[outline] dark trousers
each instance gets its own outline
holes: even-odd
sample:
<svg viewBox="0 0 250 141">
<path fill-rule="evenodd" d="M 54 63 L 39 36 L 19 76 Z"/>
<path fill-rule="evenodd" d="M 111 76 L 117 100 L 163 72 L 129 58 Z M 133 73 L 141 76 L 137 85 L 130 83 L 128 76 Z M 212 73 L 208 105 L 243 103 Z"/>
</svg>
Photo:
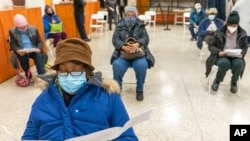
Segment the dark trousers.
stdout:
<svg viewBox="0 0 250 141">
<path fill-rule="evenodd" d="M 125 8 L 124 6 L 123 6 L 119 6 L 119 10 L 120 18 L 121 20 L 125 15 L 124 7 Z"/>
<path fill-rule="evenodd" d="M 32 58 L 34 61 L 37 71 L 38 74 L 41 75 L 46 73 L 46 71 L 44 67 L 45 66 L 44 62 L 43 62 L 41 57 L 41 53 L 31 53 L 27 54 L 23 55 L 25 56 L 21 56 L 17 54 L 18 59 L 22 68 L 25 72 L 26 77 L 28 78 L 32 78 L 32 76 L 31 71 L 29 77 L 28 75 L 28 71 L 30 67 L 29 60 L 29 58 Z"/>
<path fill-rule="evenodd" d="M 65 32 L 59 32 L 57 33 L 49 33 L 48 38 L 53 38 L 54 40 L 54 47 L 56 47 L 57 43 L 61 40 L 63 40 L 67 38 L 67 36 Z"/>
<path fill-rule="evenodd" d="M 117 23 L 117 13 L 115 9 L 115 11 L 109 10 L 108 11 L 108 18 L 109 28 L 112 29 L 112 20 L 113 18 L 116 26 Z"/>
<path fill-rule="evenodd" d="M 225 76 L 227 71 L 230 69 L 231 69 L 232 75 L 231 79 L 231 83 L 237 83 L 238 80 L 243 70 L 244 63 L 243 59 L 239 58 L 223 57 L 221 58 L 217 58 L 216 63 L 216 64 L 218 67 L 218 71 L 216 75 L 216 79 L 220 82 L 222 82 Z"/>
<path fill-rule="evenodd" d="M 189 30 L 193 39 L 194 37 L 196 39 L 197 38 L 197 34 L 194 29 L 195 28 L 193 24 L 190 24 L 189 26 Z"/>
<path fill-rule="evenodd" d="M 87 37 L 84 25 L 85 20 L 84 19 L 84 15 L 82 11 L 77 12 L 73 13 L 75 14 L 75 20 L 78 30 L 78 31 L 80 35 L 81 39 L 85 39 L 89 38 Z"/>
</svg>

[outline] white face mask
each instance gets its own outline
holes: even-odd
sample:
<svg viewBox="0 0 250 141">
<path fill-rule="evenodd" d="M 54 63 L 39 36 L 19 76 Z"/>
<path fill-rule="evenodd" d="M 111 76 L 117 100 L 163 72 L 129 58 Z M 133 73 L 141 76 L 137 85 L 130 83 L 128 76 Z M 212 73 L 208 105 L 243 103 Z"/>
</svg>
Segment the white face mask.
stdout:
<svg viewBox="0 0 250 141">
<path fill-rule="evenodd" d="M 239 27 L 235 27 L 227 26 L 227 29 L 230 33 L 234 33 L 237 29 Z"/>
</svg>

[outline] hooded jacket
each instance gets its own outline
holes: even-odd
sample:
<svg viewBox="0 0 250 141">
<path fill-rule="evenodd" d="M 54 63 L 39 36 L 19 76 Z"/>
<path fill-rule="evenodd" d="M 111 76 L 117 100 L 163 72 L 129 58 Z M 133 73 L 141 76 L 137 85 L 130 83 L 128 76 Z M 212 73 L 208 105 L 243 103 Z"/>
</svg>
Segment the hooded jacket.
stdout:
<svg viewBox="0 0 250 141">
<path fill-rule="evenodd" d="M 145 55 L 146 58 L 148 63 L 148 68 L 150 68 L 154 66 L 155 62 L 154 56 L 152 55 L 150 50 L 148 47 L 149 41 L 149 37 L 144 24 L 142 24 L 140 20 L 137 17 L 135 22 L 132 26 L 125 22 L 125 21 L 124 17 L 123 19 L 119 21 L 113 35 L 112 42 L 115 49 L 112 55 L 111 60 L 111 64 L 112 64 L 114 60 L 118 58 L 120 56 L 120 52 L 121 48 L 126 42 L 127 38 L 132 37 L 136 40 L 144 47 Z"/>
<path fill-rule="evenodd" d="M 39 77 L 49 82 L 49 85 L 37 98 L 33 104 L 29 119 L 27 123 L 27 126 L 22 137 L 22 140 L 54 140 L 61 141 L 75 137 L 85 135 L 105 129 L 113 127 L 122 126 L 130 119 L 123 104 L 119 96 L 115 91 L 117 86 L 120 87 L 114 80 L 108 81 L 102 81 L 101 73 L 97 73 L 88 80 L 86 85 L 79 89 L 75 96 L 71 100 L 67 108 L 65 104 L 64 100 L 60 91 L 54 82 L 56 75 L 42 76 Z M 126 131 L 119 137 L 113 141 L 136 141 L 138 140 L 132 128 L 131 128 Z"/>
<path fill-rule="evenodd" d="M 208 76 L 211 71 L 212 67 L 215 64 L 216 60 L 217 56 L 218 58 L 218 53 L 221 51 L 223 51 L 226 41 L 227 24 L 226 26 L 225 24 L 222 28 L 216 31 L 214 36 L 213 37 L 209 42 L 208 40 L 208 47 L 210 52 L 211 52 L 209 57 L 207 58 L 206 63 L 206 70 L 205 74 L 207 78 Z M 237 48 L 243 49 L 242 50 L 242 52 L 244 64 L 243 72 L 245 67 L 245 62 L 244 57 L 246 54 L 248 49 L 247 36 L 246 31 L 239 26 L 238 25 L 237 34 L 237 42 L 236 40 Z M 243 73 L 242 71 L 241 76 L 242 78 Z"/>
</svg>

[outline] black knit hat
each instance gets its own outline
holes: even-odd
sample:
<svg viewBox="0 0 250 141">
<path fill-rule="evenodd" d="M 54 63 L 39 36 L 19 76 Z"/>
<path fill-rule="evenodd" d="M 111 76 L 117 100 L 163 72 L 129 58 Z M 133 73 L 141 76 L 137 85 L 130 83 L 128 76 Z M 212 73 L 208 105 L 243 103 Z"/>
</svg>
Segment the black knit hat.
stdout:
<svg viewBox="0 0 250 141">
<path fill-rule="evenodd" d="M 238 24 L 239 24 L 240 19 L 239 15 L 237 11 L 233 11 L 229 14 L 227 22 L 227 25 Z"/>
</svg>

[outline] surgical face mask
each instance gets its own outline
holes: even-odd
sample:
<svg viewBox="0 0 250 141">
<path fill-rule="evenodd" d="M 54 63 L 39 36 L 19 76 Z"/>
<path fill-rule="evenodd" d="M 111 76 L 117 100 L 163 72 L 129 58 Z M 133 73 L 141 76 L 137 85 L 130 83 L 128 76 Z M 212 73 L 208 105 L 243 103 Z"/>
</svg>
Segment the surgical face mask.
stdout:
<svg viewBox="0 0 250 141">
<path fill-rule="evenodd" d="M 215 19 L 215 15 L 208 15 L 208 19 L 211 21 L 213 21 Z"/>
<path fill-rule="evenodd" d="M 125 17 L 125 22 L 129 24 L 134 24 L 136 20 L 136 18 L 134 17 Z"/>
<path fill-rule="evenodd" d="M 53 17 L 54 13 L 47 13 L 47 15 L 51 17 L 52 15 Z"/>
<path fill-rule="evenodd" d="M 237 29 L 239 27 L 235 27 L 227 26 L 227 29 L 230 33 L 234 33 Z"/>
<path fill-rule="evenodd" d="M 201 8 L 199 8 L 195 10 L 197 11 L 195 12 L 200 13 L 201 12 Z"/>
<path fill-rule="evenodd" d="M 86 77 L 86 73 L 84 72 L 73 72 L 67 73 L 68 72 L 64 73 L 58 73 L 58 80 L 59 84 L 64 91 L 71 95 L 75 95 L 78 90 L 84 85 L 85 85 L 87 81 Z"/>
</svg>

